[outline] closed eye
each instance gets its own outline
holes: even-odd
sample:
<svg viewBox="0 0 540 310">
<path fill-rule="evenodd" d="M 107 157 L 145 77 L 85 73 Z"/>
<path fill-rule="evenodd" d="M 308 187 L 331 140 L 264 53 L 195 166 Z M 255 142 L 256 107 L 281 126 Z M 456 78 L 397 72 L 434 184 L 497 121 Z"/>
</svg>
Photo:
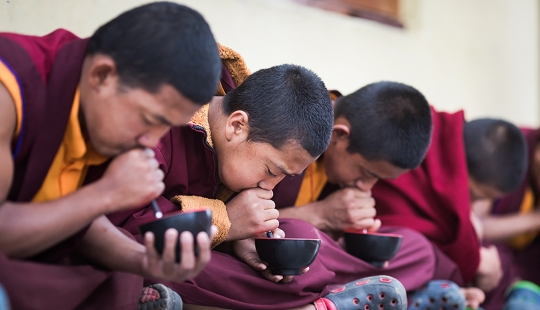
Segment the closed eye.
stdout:
<svg viewBox="0 0 540 310">
<path fill-rule="evenodd" d="M 271 171 L 268 167 L 267 170 L 268 175 L 273 176 L 271 177 L 275 177 L 278 176 L 271 172 Z"/>
<path fill-rule="evenodd" d="M 148 119 L 146 115 L 142 115 L 143 122 L 148 126 L 154 126 L 154 123 L 149 119 Z"/>
</svg>

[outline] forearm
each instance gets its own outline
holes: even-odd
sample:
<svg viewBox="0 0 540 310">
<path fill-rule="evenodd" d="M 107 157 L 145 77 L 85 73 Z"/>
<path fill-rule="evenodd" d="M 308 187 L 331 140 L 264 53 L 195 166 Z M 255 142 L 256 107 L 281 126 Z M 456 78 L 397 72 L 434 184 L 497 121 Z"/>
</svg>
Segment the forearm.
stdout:
<svg viewBox="0 0 540 310">
<path fill-rule="evenodd" d="M 0 206 L 0 250 L 9 257 L 22 258 L 34 255 L 56 244 L 79 231 L 108 209 L 110 202 L 107 195 L 106 196 L 98 184 L 87 186 L 69 195 L 53 201 L 38 203 L 25 203 L 3 202 Z"/>
<path fill-rule="evenodd" d="M 112 270 L 132 273 L 142 275 L 142 267 L 141 262 L 146 252 L 145 247 L 127 236 L 111 223 L 105 216 L 101 216 L 93 221 L 78 248 L 78 252 L 90 260 Z"/>
<path fill-rule="evenodd" d="M 484 228 L 484 236 L 487 240 L 496 241 L 504 241 L 523 233 L 540 229 L 540 214 L 536 213 L 530 213 L 528 214 L 517 214 L 496 216 L 492 215 L 483 218 L 482 221 Z"/>
<path fill-rule="evenodd" d="M 328 223 L 321 214 L 320 210 L 320 206 L 316 203 L 312 203 L 297 207 L 293 207 L 283 208 L 279 209 L 279 218 L 291 218 L 300 219 L 305 221 L 313 225 L 319 229 L 324 231 L 328 229 Z"/>
</svg>

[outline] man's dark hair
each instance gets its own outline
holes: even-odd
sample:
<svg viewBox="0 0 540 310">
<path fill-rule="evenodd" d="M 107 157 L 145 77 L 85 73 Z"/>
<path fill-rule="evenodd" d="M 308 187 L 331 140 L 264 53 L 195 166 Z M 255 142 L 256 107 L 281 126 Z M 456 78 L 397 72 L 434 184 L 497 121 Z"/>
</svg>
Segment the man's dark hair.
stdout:
<svg viewBox="0 0 540 310">
<path fill-rule="evenodd" d="M 528 162 L 526 139 L 520 129 L 508 122 L 500 119 L 484 118 L 464 123 L 464 140 L 468 170 L 471 177 L 478 182 L 492 187 L 504 193 L 508 193 L 518 187 L 525 175 Z"/>
<path fill-rule="evenodd" d="M 221 63 L 215 40 L 209 26 L 201 14 L 185 6 L 167 2 L 157 2 L 138 7 L 122 14 L 100 27 L 92 36 L 88 42 L 87 55 L 104 54 L 112 57 L 116 64 L 121 83 L 126 86 L 141 88 L 152 93 L 156 93 L 163 84 L 169 84 L 179 91 L 185 97 L 198 104 L 204 104 L 210 101 L 217 89 L 221 67 Z"/>
<path fill-rule="evenodd" d="M 431 140 L 432 126 L 431 111 L 428 103 L 422 94 L 413 87 L 399 83 L 384 81 L 370 84 L 348 95 L 337 99 L 335 109 L 335 117 L 345 117 L 351 125 L 350 142 L 348 149 L 349 153 L 358 153 L 369 161 L 376 161 L 383 160 L 402 169 L 411 169 L 417 167 L 423 161 Z"/>
<path fill-rule="evenodd" d="M 261 70 L 252 74 L 238 87 L 227 94 L 224 99 L 223 106 L 223 111 L 227 116 L 240 109 L 249 115 L 249 141 L 268 143 L 278 150 L 287 143 L 298 142 L 311 156 L 316 157 L 322 154 L 329 144 L 333 126 L 333 110 L 329 94 L 322 80 L 313 72 L 303 67 L 289 64 L 285 64 Z"/>
</svg>

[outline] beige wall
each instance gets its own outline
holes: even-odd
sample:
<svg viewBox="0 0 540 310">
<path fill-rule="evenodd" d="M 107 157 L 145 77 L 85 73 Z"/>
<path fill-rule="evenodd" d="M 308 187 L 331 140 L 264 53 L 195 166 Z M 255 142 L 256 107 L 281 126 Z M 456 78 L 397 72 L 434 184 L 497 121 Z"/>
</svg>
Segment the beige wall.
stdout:
<svg viewBox="0 0 540 310">
<path fill-rule="evenodd" d="M 465 109 L 468 118 L 484 116 L 502 117 L 523 125 L 540 126 L 539 83 L 539 6 L 537 0 L 454 0 L 450 1 L 432 0 L 403 0 L 405 29 L 397 29 L 372 22 L 306 7 L 284 0 L 186 0 L 181 2 L 199 10 L 209 22 L 218 40 L 242 53 L 252 71 L 282 63 L 294 63 L 303 65 L 317 72 L 330 88 L 338 89 L 345 93 L 351 92 L 368 83 L 381 80 L 396 80 L 418 87 L 438 109 L 450 111 Z M 81 36 L 88 36 L 101 24 L 124 10 L 149 1 L 133 0 L 0 0 L 0 31 L 12 31 L 43 35 L 59 27 L 66 28 Z"/>
</svg>

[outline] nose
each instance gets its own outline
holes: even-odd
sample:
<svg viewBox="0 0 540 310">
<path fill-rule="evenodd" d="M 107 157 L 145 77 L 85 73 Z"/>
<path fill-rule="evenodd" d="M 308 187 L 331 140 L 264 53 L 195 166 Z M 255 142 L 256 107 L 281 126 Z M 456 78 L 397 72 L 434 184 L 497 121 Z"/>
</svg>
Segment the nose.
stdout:
<svg viewBox="0 0 540 310">
<path fill-rule="evenodd" d="M 283 176 L 279 176 L 271 178 L 268 178 L 263 180 L 258 183 L 258 187 L 262 189 L 269 190 L 273 190 L 276 185 L 286 176 L 284 174 Z"/>
<path fill-rule="evenodd" d="M 356 187 L 363 191 L 370 191 L 376 183 L 379 180 L 376 178 L 370 178 L 368 179 L 357 179 L 355 182 Z"/>
<path fill-rule="evenodd" d="M 151 130 L 145 132 L 137 137 L 137 142 L 140 146 L 150 148 L 154 148 L 159 142 L 162 136 L 169 130 L 169 129 L 168 125 L 164 127 L 158 128 Z"/>
</svg>

